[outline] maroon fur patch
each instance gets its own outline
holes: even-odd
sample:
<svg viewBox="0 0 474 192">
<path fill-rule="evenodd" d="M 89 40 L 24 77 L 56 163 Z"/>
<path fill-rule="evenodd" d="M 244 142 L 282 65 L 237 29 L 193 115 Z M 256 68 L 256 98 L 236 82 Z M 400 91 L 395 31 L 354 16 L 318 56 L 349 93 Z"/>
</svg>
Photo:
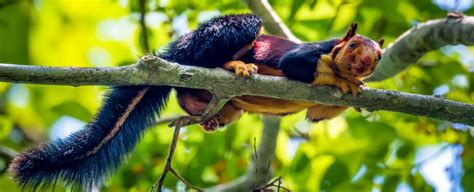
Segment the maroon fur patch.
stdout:
<svg viewBox="0 0 474 192">
<path fill-rule="evenodd" d="M 284 54 L 299 44 L 283 38 L 269 35 L 262 35 L 257 38 L 254 44 L 253 53 L 253 60 L 251 63 L 263 64 L 271 67 L 276 68 L 279 60 Z"/>
</svg>

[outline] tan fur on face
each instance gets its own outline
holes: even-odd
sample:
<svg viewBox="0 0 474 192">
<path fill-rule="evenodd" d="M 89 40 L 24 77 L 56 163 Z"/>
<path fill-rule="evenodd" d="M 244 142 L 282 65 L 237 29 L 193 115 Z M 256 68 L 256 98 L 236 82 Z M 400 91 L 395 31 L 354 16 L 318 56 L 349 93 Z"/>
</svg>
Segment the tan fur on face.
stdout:
<svg viewBox="0 0 474 192">
<path fill-rule="evenodd" d="M 382 51 L 378 43 L 365 37 L 358 35 L 356 35 L 349 40 L 343 41 L 336 45 L 333 51 L 338 50 L 336 55 L 334 55 L 334 62 L 336 65 L 338 70 L 337 72 L 339 76 L 346 77 L 355 77 L 361 79 L 369 77 L 373 73 L 381 55 Z M 355 43 L 355 48 L 350 47 L 351 43 Z"/>
</svg>

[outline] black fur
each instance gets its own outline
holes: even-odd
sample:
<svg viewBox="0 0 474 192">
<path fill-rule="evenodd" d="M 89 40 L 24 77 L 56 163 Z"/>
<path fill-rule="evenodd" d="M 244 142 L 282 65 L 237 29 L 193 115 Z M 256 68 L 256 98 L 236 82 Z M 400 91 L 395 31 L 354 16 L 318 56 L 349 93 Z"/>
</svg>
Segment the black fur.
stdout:
<svg viewBox="0 0 474 192">
<path fill-rule="evenodd" d="M 65 139 L 59 139 L 49 144 L 45 144 L 39 147 L 30 149 L 16 157 L 10 167 L 10 171 L 13 177 L 22 187 L 34 190 L 52 187 L 58 182 L 64 182 L 66 186 L 74 191 L 90 190 L 94 186 L 100 186 L 120 165 L 125 159 L 126 154 L 132 151 L 146 129 L 154 123 L 155 115 L 159 115 L 168 97 L 171 88 L 166 86 L 150 86 L 148 91 L 136 106 L 117 133 L 94 154 L 85 155 L 100 144 L 111 132 L 117 121 L 123 114 L 131 102 L 145 86 L 114 87 L 105 99 L 101 108 L 93 121 L 88 124 L 84 129 L 77 132 Z M 231 60 L 233 55 L 244 46 L 252 42 L 257 36 L 262 24 L 261 18 L 253 15 L 247 14 L 243 15 L 233 15 L 215 18 L 199 26 L 197 30 L 186 35 L 171 43 L 166 51 L 157 55 L 167 60 L 187 65 L 192 65 L 204 67 L 218 67 Z"/>
<path fill-rule="evenodd" d="M 199 26 L 197 30 L 181 37 L 176 41 L 170 44 L 169 45 L 165 53 L 159 55 L 164 59 L 185 65 L 189 65 L 212 68 L 221 66 L 226 62 L 232 60 L 232 56 L 245 46 L 249 44 L 256 39 L 262 26 L 262 20 L 257 16 L 249 14 L 242 15 L 229 15 L 215 18 Z"/>
<path fill-rule="evenodd" d="M 84 155 L 96 146 L 106 137 L 127 108 L 130 103 L 137 95 L 139 91 L 146 87 L 136 86 L 138 87 L 118 87 L 111 90 L 105 99 L 104 104 L 93 121 L 88 124 L 85 128 L 73 134 L 65 139 L 59 139 L 49 144 L 43 145 L 37 148 L 32 148 L 16 157 L 10 168 L 13 175 L 14 180 L 18 181 L 22 187 L 31 188 L 33 191 L 39 187 L 43 189 L 50 187 L 54 187 L 57 181 L 64 181 L 67 187 L 75 191 L 90 190 L 94 185 L 98 186 L 116 170 L 125 159 L 126 154 L 132 151 L 144 132 L 151 125 L 155 122 L 155 114 L 159 114 L 167 99 L 170 91 L 170 87 L 150 87 L 150 88 L 132 111 L 123 125 L 114 137 L 107 143 L 100 148 L 97 153 L 86 156 Z"/>
<path fill-rule="evenodd" d="M 312 43 L 304 44 L 300 45 L 283 55 L 279 61 L 278 66 L 283 72 L 286 77 L 290 79 L 304 82 L 309 83 L 313 81 L 315 77 L 315 73 L 319 58 L 322 54 L 326 54 L 330 52 L 334 47 L 338 40 L 334 39 L 332 40 Z"/>
<path fill-rule="evenodd" d="M 177 40 L 169 44 L 164 53 L 159 53 L 158 56 L 166 60 L 179 63 L 183 65 L 188 65 L 211 68 L 219 67 L 228 61 L 232 60 L 233 55 L 245 46 L 253 42 L 258 36 L 259 31 L 262 27 L 262 20 L 258 16 L 250 14 L 242 14 L 240 15 L 228 15 L 214 18 L 207 22 L 202 24 L 194 31 L 181 37 Z M 181 88 L 176 88 L 178 96 L 192 89 Z"/>
</svg>

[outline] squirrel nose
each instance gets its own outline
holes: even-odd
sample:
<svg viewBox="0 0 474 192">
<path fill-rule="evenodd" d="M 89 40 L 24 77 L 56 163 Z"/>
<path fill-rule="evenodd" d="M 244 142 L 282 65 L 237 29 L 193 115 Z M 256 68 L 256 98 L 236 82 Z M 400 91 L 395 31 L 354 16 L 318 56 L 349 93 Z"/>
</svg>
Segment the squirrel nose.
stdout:
<svg viewBox="0 0 474 192">
<path fill-rule="evenodd" d="M 365 65 L 370 65 L 372 62 L 372 58 L 370 56 L 364 55 L 366 56 L 363 56 L 360 58 L 361 62 Z"/>
</svg>

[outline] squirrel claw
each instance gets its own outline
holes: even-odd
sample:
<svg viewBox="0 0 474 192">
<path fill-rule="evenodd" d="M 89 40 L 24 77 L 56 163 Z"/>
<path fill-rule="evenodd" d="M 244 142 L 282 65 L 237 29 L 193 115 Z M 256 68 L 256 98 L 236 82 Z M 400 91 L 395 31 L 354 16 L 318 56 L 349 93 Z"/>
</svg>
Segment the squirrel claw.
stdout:
<svg viewBox="0 0 474 192">
<path fill-rule="evenodd" d="M 258 67 L 254 64 L 241 64 L 243 65 L 238 65 L 235 70 L 236 74 L 239 76 L 246 78 L 248 78 L 254 74 L 256 74 L 258 70 Z"/>
<path fill-rule="evenodd" d="M 209 133 L 214 131 L 218 128 L 219 124 L 218 118 L 214 117 L 212 118 L 207 121 L 203 122 L 200 124 L 202 127 L 204 131 Z"/>
<path fill-rule="evenodd" d="M 231 71 L 234 71 L 237 76 L 242 76 L 240 77 L 248 78 L 254 74 L 256 74 L 258 71 L 258 66 L 254 64 L 251 63 L 247 64 L 241 61 L 230 61 L 226 63 L 225 63 L 223 67 L 224 68 Z"/>
<path fill-rule="evenodd" d="M 351 90 L 352 95 L 355 97 L 359 94 L 361 90 L 360 87 L 360 86 L 353 84 L 349 84 L 349 86 Z"/>
</svg>

